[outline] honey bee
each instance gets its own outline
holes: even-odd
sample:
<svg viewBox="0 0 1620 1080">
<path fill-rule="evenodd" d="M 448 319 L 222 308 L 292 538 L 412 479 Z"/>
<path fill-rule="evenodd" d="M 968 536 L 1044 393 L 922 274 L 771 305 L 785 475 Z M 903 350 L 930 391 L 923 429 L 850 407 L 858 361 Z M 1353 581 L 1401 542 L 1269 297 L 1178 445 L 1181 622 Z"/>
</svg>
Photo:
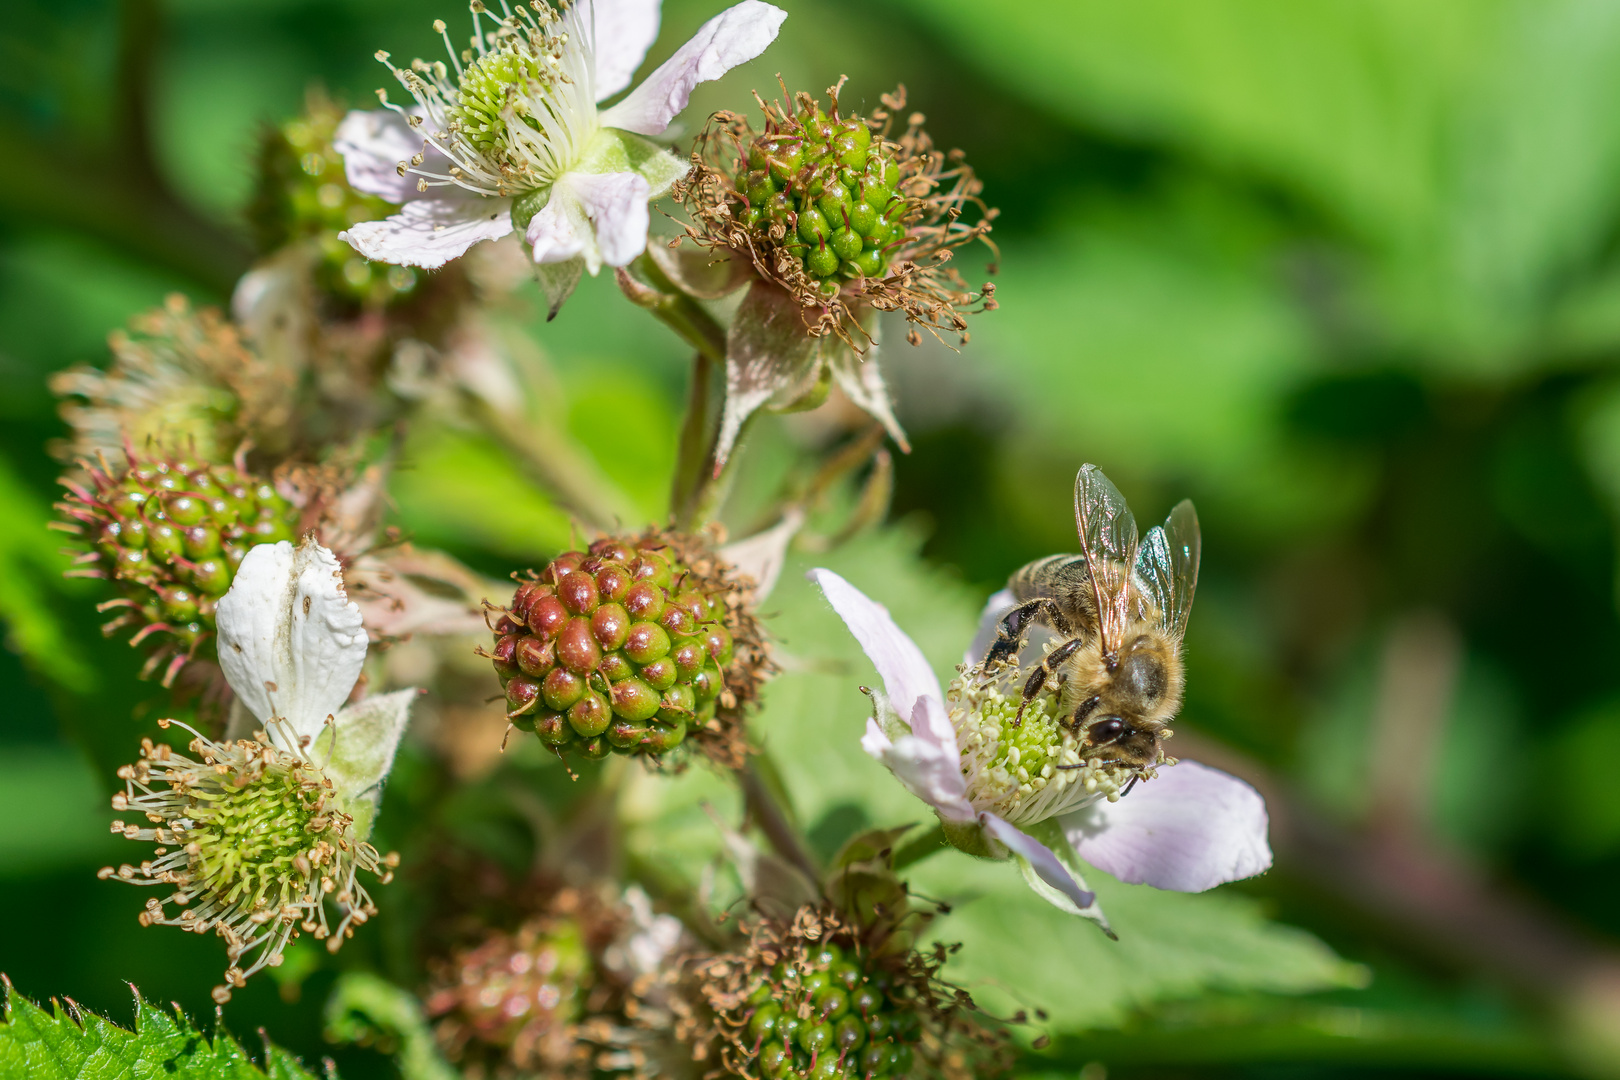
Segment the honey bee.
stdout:
<svg viewBox="0 0 1620 1080">
<path fill-rule="evenodd" d="M 1200 530 L 1192 502 L 1184 500 L 1174 508 L 1162 527 L 1154 527 L 1139 541 L 1137 525 L 1121 493 L 1094 465 L 1086 464 L 1078 471 L 1074 497 L 1077 531 L 1083 553 L 1050 556 L 1027 564 L 1011 577 L 1008 587 L 1020 604 L 1003 619 L 984 666 L 1018 658 L 1030 628 L 1038 624 L 1066 639 L 1050 650 L 1025 682 L 1018 717 L 1054 678 L 1060 687 L 1059 723 L 1083 736 L 1081 757 L 1145 768 L 1158 762 L 1161 740 L 1180 707 L 1184 686 L 1182 643 L 1196 585 L 1200 554 Z"/>
</svg>

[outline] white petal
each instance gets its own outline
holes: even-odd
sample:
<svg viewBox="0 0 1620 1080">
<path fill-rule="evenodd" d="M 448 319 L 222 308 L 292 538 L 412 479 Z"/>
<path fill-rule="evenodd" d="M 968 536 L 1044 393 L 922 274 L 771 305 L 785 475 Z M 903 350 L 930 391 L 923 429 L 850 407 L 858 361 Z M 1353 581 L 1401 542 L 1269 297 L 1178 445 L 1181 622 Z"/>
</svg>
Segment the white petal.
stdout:
<svg viewBox="0 0 1620 1080">
<path fill-rule="evenodd" d="M 615 267 L 626 266 L 645 250 L 650 226 L 649 200 L 651 196 L 651 187 L 645 178 L 634 172 L 595 174 L 568 174 L 564 178 L 583 206 L 585 214 L 593 226 L 601 263 Z"/>
<path fill-rule="evenodd" d="M 378 196 L 391 203 L 405 203 L 420 198 L 415 174 L 400 175 L 398 166 L 418 153 L 425 154 L 422 170 L 443 174 L 450 164 L 440 152 L 425 143 L 423 135 L 410 127 L 405 118 L 389 109 L 350 111 L 338 126 L 333 136 L 333 149 L 343 156 L 345 171 L 349 184 L 358 191 Z"/>
<path fill-rule="evenodd" d="M 785 562 L 789 544 L 804 523 L 805 514 L 802 508 L 793 505 L 785 511 L 781 522 L 752 536 L 723 546 L 720 550 L 721 558 L 755 582 L 753 602 L 756 607 L 767 598 L 773 589 Z"/>
<path fill-rule="evenodd" d="M 925 740 L 911 734 L 902 734 L 891 740 L 875 719 L 869 719 L 867 730 L 861 741 L 864 750 L 888 768 L 906 789 L 933 808 L 945 821 L 965 823 L 975 820 L 975 810 L 966 798 L 959 756 L 953 747 L 944 749 L 936 742 Z"/>
<path fill-rule="evenodd" d="M 524 241 L 531 246 L 533 262 L 543 264 L 564 262 L 579 255 L 585 250 L 587 241 L 583 212 L 577 201 L 567 197 L 558 197 L 555 193 L 543 208 L 534 215 L 525 232 Z"/>
<path fill-rule="evenodd" d="M 1103 801 L 1061 819 L 1064 831 L 1082 859 L 1127 883 L 1145 883 L 1160 889 L 1195 892 L 1260 873 L 1271 867 L 1272 857 L 1267 837 L 1268 818 L 1263 799 L 1250 785 L 1228 774 L 1185 759 L 1176 765 L 1160 768 L 1158 778 L 1140 783 L 1114 804 Z"/>
<path fill-rule="evenodd" d="M 1075 914 L 1095 919 L 1107 926 L 1096 906 L 1096 897 L 1050 848 L 994 814 L 981 813 L 978 821 L 986 833 L 1014 854 L 1026 870 L 1026 876 L 1032 873 L 1037 880 L 1055 892 L 1054 896 L 1039 888 L 1035 889 L 1042 897 Z"/>
<path fill-rule="evenodd" d="M 338 235 L 367 258 L 398 265 L 436 268 L 463 254 L 469 247 L 482 240 L 496 239 L 511 233 L 511 200 L 476 196 L 438 195 L 446 189 L 434 189 L 436 193 L 405 203 L 400 212 L 384 220 L 359 223 Z"/>
<path fill-rule="evenodd" d="M 595 101 L 602 101 L 626 88 L 658 35 L 661 0 L 586 0 L 576 9 L 583 25 L 590 27 L 594 39 Z"/>
<path fill-rule="evenodd" d="M 929 699 L 939 704 L 943 713 L 943 694 L 934 672 L 919 648 L 895 623 L 884 606 L 873 601 L 831 570 L 817 568 L 806 575 L 818 585 L 856 638 L 883 680 L 889 699 L 900 716 L 916 726 L 920 706 Z M 957 749 L 952 731 L 949 742 L 952 750 Z"/>
<path fill-rule="evenodd" d="M 353 689 L 367 653 L 367 638 L 358 606 L 346 599 L 339 564 L 333 553 L 307 536 L 298 548 L 285 541 L 253 547 L 242 561 L 229 591 L 219 601 L 216 613 L 219 659 L 229 685 L 262 723 L 276 716 L 286 719 L 296 736 L 318 737 L 327 718 L 337 713 Z"/>
<path fill-rule="evenodd" d="M 999 623 L 1018 603 L 1010 590 L 1004 588 L 991 596 L 984 606 L 974 638 L 964 656 L 964 664 L 971 665 L 980 663 L 999 634 Z"/>
<path fill-rule="evenodd" d="M 757 57 L 774 40 L 787 13 L 761 0 L 745 0 L 705 23 L 696 34 L 622 101 L 601 113 L 600 124 L 646 135 L 659 135 L 686 105 L 697 83 L 716 79 L 730 69 Z"/>
</svg>

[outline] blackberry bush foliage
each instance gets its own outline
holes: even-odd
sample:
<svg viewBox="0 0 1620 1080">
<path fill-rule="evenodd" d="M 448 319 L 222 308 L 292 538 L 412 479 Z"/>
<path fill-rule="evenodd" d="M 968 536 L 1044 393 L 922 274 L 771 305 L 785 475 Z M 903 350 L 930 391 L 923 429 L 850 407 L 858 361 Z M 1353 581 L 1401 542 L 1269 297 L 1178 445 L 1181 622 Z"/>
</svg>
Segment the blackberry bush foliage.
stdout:
<svg viewBox="0 0 1620 1080">
<path fill-rule="evenodd" d="M 566 552 L 520 584 L 498 620 L 490 658 L 504 686 L 509 720 L 558 754 L 600 759 L 614 753 L 659 759 L 691 740 L 702 754 L 723 765 L 739 767 L 748 753 L 742 711 L 754 699 L 768 663 L 761 630 L 748 607 L 749 588 L 724 565 L 703 537 L 651 529 L 637 537 L 603 537 L 583 551 Z"/>
<path fill-rule="evenodd" d="M 949 263 L 956 248 L 988 237 L 996 213 L 980 200 L 981 184 L 956 150 L 942 155 L 923 129 L 923 114 L 911 113 L 902 132 L 891 138 L 894 116 L 905 107 L 904 89 L 882 98 L 883 106 L 865 117 L 841 111 L 838 95 L 843 83 L 829 89 L 826 108 L 806 92 L 791 96 L 783 86 L 783 101 L 759 101 L 765 122 L 758 132 L 740 113 L 717 112 L 693 153 L 691 173 L 674 189 L 694 219 L 686 233 L 700 245 L 746 257 L 760 277 L 782 286 L 798 303 L 806 330 L 816 336 L 832 334 L 859 346 L 870 333 L 860 329 L 864 310 L 902 311 L 910 321 L 934 332 L 966 333 L 965 313 L 995 307 L 993 284 L 974 290 Z M 969 206 L 977 211 L 972 222 L 962 219 Z"/>
<path fill-rule="evenodd" d="M 166 687 L 213 634 L 215 608 L 249 549 L 258 544 L 292 539 L 298 524 L 298 510 L 268 481 L 237 465 L 208 464 L 189 457 L 143 456 L 129 450 L 129 466 L 120 472 L 105 460 L 84 467 L 83 480 L 63 479 L 69 496 L 56 507 L 67 520 L 58 526 L 82 538 L 89 549 L 79 551 L 74 575 L 111 580 L 122 595 L 99 604 L 99 611 L 115 613 L 102 629 L 107 635 L 132 628 L 131 644 L 150 649 L 143 675 L 160 671 Z"/>
</svg>

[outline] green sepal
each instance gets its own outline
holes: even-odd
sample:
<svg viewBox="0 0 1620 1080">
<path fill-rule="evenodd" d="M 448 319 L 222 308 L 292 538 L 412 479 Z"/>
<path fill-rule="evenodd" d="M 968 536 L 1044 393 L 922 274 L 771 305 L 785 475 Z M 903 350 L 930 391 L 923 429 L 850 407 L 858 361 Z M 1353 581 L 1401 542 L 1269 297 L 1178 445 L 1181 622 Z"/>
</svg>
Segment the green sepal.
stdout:
<svg viewBox="0 0 1620 1080">
<path fill-rule="evenodd" d="M 592 140 L 582 158 L 570 171 L 591 174 L 618 172 L 635 172 L 648 182 L 651 189 L 649 198 L 655 199 L 667 192 L 673 183 L 688 171 L 688 166 L 664 147 L 640 135 L 614 128 L 602 128 Z"/>
<path fill-rule="evenodd" d="M 369 973 L 349 972 L 338 979 L 325 1007 L 326 1037 L 333 1042 L 370 1044 L 382 1040 L 396 1044 L 395 1064 L 404 1080 L 460 1080 L 459 1074 L 442 1057 L 417 999 L 409 992 Z"/>
<path fill-rule="evenodd" d="M 409 719 L 409 708 L 419 693 L 415 688 L 375 695 L 343 708 L 317 739 L 311 753 L 314 760 L 323 764 L 322 772 L 332 782 L 335 793 L 353 817 L 356 839 L 363 840 L 369 836 L 372 820 L 380 800 L 382 787 Z"/>
</svg>

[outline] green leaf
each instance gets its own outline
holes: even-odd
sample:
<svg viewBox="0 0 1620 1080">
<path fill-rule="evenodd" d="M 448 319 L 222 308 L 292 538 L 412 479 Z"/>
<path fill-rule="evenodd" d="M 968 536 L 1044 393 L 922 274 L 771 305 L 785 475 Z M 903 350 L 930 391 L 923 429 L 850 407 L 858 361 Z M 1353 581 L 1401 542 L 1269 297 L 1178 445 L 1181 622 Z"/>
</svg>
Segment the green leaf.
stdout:
<svg viewBox="0 0 1620 1080">
<path fill-rule="evenodd" d="M 54 999 L 48 1012 L 14 991 L 9 981 L 0 976 L 4 989 L 4 1022 L 0 1024 L 0 1076 L 45 1080 L 126 1080 L 149 1077 L 181 1080 L 316 1080 L 296 1058 L 267 1043 L 263 1063 L 256 1063 L 221 1026 L 211 1038 L 201 1033 L 177 1008 L 172 1014 L 155 1007 L 135 993 L 135 1021 L 133 1030 L 122 1028 L 70 1002 L 65 1007 Z"/>
<path fill-rule="evenodd" d="M 62 547 L 63 535 L 47 529 L 51 516 L 45 501 L 27 489 L 6 461 L 0 458 L 0 504 L 8 509 L 0 523 L 0 618 L 6 623 L 8 644 L 26 657 L 55 682 L 84 693 L 96 683 L 94 673 L 79 659 L 77 651 L 71 647 L 40 580 L 62 584 L 61 572 L 70 564 L 57 550 Z"/>
<path fill-rule="evenodd" d="M 404 1080 L 459 1080 L 459 1075 L 441 1056 L 417 999 L 407 991 L 369 973 L 351 972 L 342 976 L 334 987 L 326 1008 L 327 1036 L 334 1041 L 368 1044 L 378 1042 L 395 1054 L 395 1062 Z"/>
<path fill-rule="evenodd" d="M 1049 1011 L 1056 1027 L 1070 1030 L 1116 1025 L 1138 1007 L 1215 988 L 1294 993 L 1356 984 L 1362 974 L 1309 934 L 1269 921 L 1254 902 L 1223 889 L 1192 896 L 1121 884 L 1092 868 L 1084 873 L 1121 940 L 1111 943 L 1084 921 L 1057 910 L 1028 890 L 1013 862 L 986 862 L 947 849 L 904 871 L 919 894 L 950 900 L 954 913 L 932 924 L 928 938 L 965 944 L 946 974 L 1003 1013 L 1035 1004 Z M 882 826 L 929 820 L 932 814 L 859 747 L 870 704 L 857 688 L 877 679 L 873 669 L 830 606 L 803 577 L 803 561 L 787 569 L 770 599 L 772 634 L 783 644 L 785 672 L 768 684 L 756 730 L 777 760 L 795 763 L 783 776 L 799 816 L 810 824 L 851 806 Z M 970 639 L 983 598 L 917 559 L 915 538 L 892 529 L 858 539 L 822 561 L 888 608 L 900 626 L 913 636 L 940 674 L 948 675 Z"/>
</svg>

